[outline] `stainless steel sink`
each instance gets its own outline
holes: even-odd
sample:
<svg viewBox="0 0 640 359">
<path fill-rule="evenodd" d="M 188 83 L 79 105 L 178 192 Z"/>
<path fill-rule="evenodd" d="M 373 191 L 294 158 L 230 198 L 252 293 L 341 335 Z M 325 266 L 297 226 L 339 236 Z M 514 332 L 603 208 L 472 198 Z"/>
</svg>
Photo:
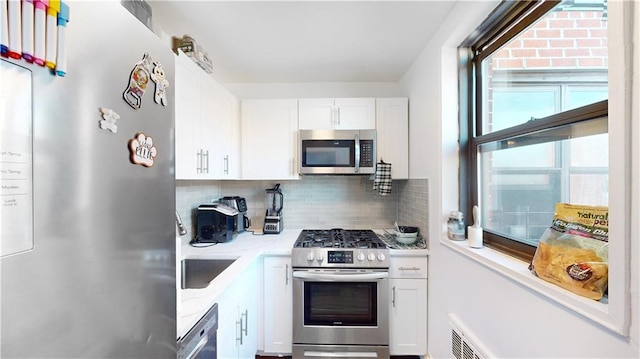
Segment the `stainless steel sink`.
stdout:
<svg viewBox="0 0 640 359">
<path fill-rule="evenodd" d="M 235 259 L 183 259 L 181 262 L 181 289 L 187 289 L 204 288 L 208 286 L 211 281 L 215 278 L 233 263 L 235 262 Z"/>
</svg>

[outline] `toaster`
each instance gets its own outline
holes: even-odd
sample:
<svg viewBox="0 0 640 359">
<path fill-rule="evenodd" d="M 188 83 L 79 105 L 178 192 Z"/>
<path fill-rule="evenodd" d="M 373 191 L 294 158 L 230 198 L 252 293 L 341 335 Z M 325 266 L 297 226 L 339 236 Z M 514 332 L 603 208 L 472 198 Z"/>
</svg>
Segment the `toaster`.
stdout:
<svg viewBox="0 0 640 359">
<path fill-rule="evenodd" d="M 197 233 L 194 242 L 205 243 L 222 243 L 230 241 L 234 238 L 234 230 L 235 220 L 238 214 L 236 209 L 220 203 L 206 203 L 198 206 L 196 219 L 197 225 Z"/>
</svg>

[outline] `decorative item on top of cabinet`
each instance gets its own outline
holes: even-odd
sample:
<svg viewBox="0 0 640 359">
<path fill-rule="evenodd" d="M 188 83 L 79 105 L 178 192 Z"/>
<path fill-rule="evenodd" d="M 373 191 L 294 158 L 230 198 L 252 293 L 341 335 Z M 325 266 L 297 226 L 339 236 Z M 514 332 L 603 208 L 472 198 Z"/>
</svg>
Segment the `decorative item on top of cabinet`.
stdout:
<svg viewBox="0 0 640 359">
<path fill-rule="evenodd" d="M 427 268 L 428 260 L 426 256 L 405 257 L 392 255 L 390 259 L 389 280 L 390 292 L 390 315 L 389 319 L 390 335 L 390 355 L 418 355 L 422 356 L 427 354 Z"/>
<path fill-rule="evenodd" d="M 376 111 L 377 153 L 378 159 L 382 158 L 384 161 L 392 164 L 392 171 L 391 175 L 392 179 L 409 179 L 409 173 L 408 157 L 409 149 L 408 112 L 408 98 L 378 98 L 376 101 Z"/>
<path fill-rule="evenodd" d="M 376 129 L 375 110 L 376 103 L 374 98 L 337 98 L 335 99 L 299 99 L 299 114 L 298 125 L 299 129 L 346 129 L 353 130 Z"/>
<path fill-rule="evenodd" d="M 298 179 L 297 148 L 297 139 L 298 103 L 296 99 L 251 99 L 242 101 L 241 107 L 242 129 L 242 179 L 255 180 L 277 180 Z"/>
<path fill-rule="evenodd" d="M 238 101 L 235 97 L 193 62 L 190 58 L 180 51 L 175 59 L 175 123 L 176 179 L 238 179 L 240 175 L 240 155 Z"/>
</svg>

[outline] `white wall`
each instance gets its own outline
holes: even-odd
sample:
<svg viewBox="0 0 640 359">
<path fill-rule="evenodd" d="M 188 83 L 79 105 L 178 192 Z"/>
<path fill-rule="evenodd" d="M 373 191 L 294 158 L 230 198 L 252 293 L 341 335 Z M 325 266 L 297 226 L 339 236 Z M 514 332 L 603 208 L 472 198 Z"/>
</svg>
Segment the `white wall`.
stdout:
<svg viewBox="0 0 640 359">
<path fill-rule="evenodd" d="M 383 83 L 375 82 L 348 83 L 336 82 L 324 82 L 322 83 L 224 83 L 225 87 L 240 99 L 275 98 L 315 98 L 360 97 L 398 97 L 402 95 L 399 84 L 388 82 Z"/>
<path fill-rule="evenodd" d="M 458 131 L 456 47 L 486 16 L 498 1 L 461 2 L 452 10 L 445 23 L 401 81 L 403 90 L 410 99 L 410 178 L 428 178 L 430 186 L 429 216 L 430 260 L 428 298 L 429 325 L 428 332 L 429 358 L 452 358 L 449 319 L 449 314 L 453 312 L 489 356 L 502 358 L 640 358 L 638 317 L 639 313 L 638 292 L 639 270 L 638 233 L 630 233 L 631 241 L 628 270 L 631 274 L 631 288 L 630 339 L 619 335 L 536 292 L 441 243 L 447 213 L 458 206 L 458 174 L 457 145 Z M 630 199 L 632 211 L 623 227 L 629 228 L 631 223 L 638 223 L 638 168 L 640 164 L 638 143 L 630 140 L 634 135 L 628 135 L 626 139 L 632 143 L 621 146 L 623 153 L 616 153 L 617 147 L 612 148 L 612 158 L 618 157 L 628 161 L 632 172 L 624 193 Z M 631 127 L 631 119 L 628 114 L 618 117 L 610 116 L 610 130 L 612 134 L 624 133 L 626 128 Z M 610 40 L 611 53 L 622 53 L 621 40 Z M 609 14 L 610 25 L 621 21 L 621 12 L 613 9 Z M 636 111 L 633 128 L 636 140 L 638 136 L 638 115 Z M 636 18 L 640 18 L 640 3 L 636 0 Z M 612 77 L 625 69 L 611 68 Z M 637 21 L 635 43 L 640 39 Z M 617 103 L 613 96 L 625 96 L 612 93 L 611 103 Z M 610 2 L 610 9 L 618 7 L 614 2 Z M 638 76 L 635 72 L 636 90 L 638 86 Z M 620 177 L 621 173 L 615 172 L 612 177 Z M 635 157 L 630 163 L 632 150 Z M 638 53 L 636 48 L 636 67 Z"/>
</svg>

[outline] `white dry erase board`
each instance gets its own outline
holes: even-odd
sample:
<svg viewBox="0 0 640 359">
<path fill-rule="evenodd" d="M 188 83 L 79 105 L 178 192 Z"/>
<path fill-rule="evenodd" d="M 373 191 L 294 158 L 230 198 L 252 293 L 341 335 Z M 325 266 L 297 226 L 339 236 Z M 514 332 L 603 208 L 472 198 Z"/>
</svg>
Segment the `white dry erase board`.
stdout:
<svg viewBox="0 0 640 359">
<path fill-rule="evenodd" d="M 33 235 L 33 216 L 32 123 L 33 119 L 32 108 L 32 74 L 30 70 L 3 60 L 0 60 L 0 179 L 1 188 L 0 219 L 1 234 L 0 241 L 0 253 L 2 257 L 26 251 L 33 249 L 34 244 Z"/>
</svg>

